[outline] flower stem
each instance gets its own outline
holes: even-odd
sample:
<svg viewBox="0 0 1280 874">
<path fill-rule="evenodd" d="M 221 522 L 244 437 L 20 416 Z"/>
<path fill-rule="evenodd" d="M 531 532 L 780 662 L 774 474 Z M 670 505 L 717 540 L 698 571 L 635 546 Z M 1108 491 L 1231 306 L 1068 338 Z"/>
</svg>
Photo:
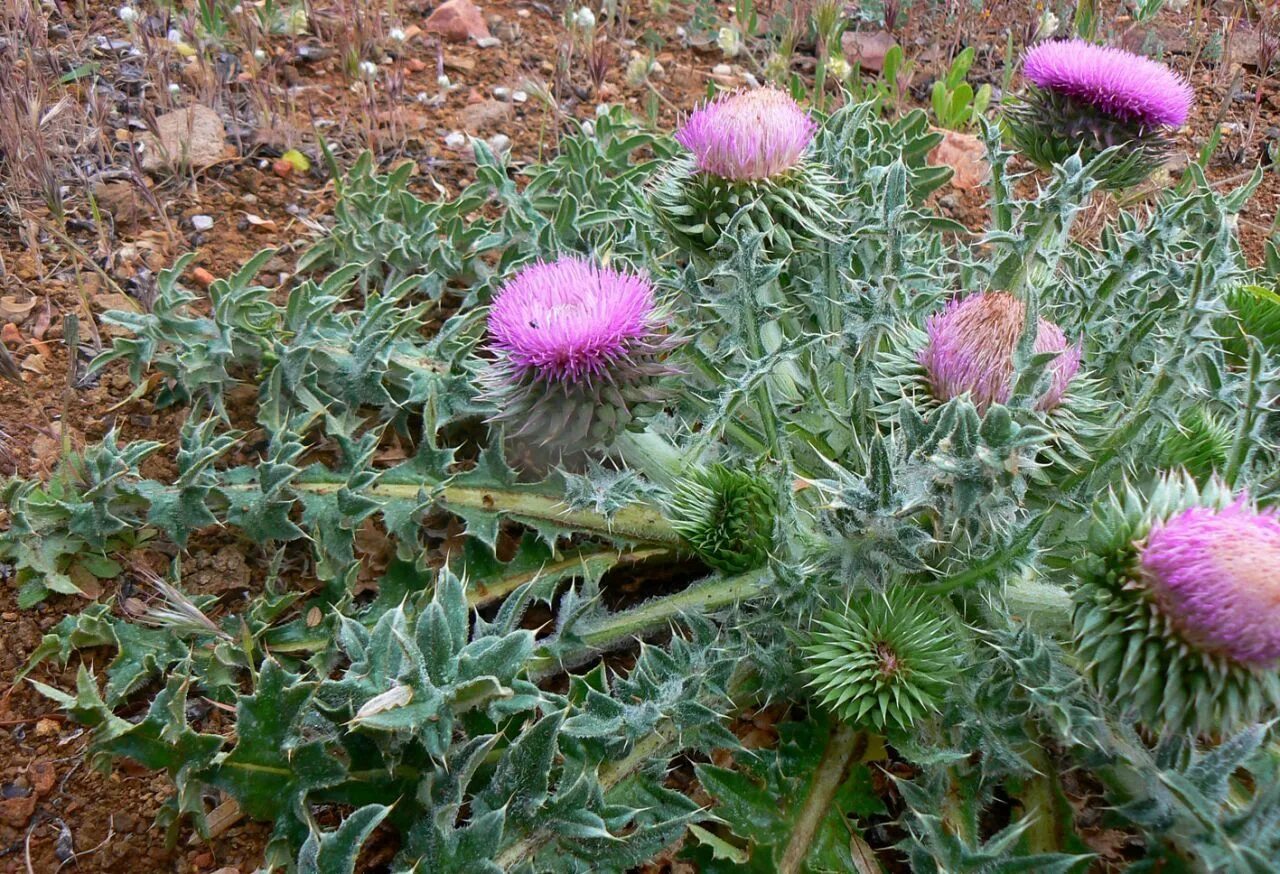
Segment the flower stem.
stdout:
<svg viewBox="0 0 1280 874">
<path fill-rule="evenodd" d="M 548 656 L 535 657 L 528 662 L 529 678 L 536 681 L 583 662 L 597 654 L 615 647 L 639 635 L 664 626 L 683 612 L 709 613 L 766 593 L 773 578 L 768 569 L 760 569 L 736 576 L 713 576 L 674 594 L 652 599 L 634 608 L 610 614 L 576 633 L 583 643 L 581 648 L 558 659 Z"/>
<path fill-rule="evenodd" d="M 823 819 L 831 810 L 835 795 L 847 777 L 851 766 L 865 751 L 868 740 L 867 735 L 844 724 L 839 724 L 831 734 L 822 758 L 814 774 L 806 797 L 778 867 L 779 874 L 795 874 L 802 870 Z"/>
<path fill-rule="evenodd" d="M 485 510 L 504 513 L 517 520 L 544 522 L 595 534 L 657 544 L 678 545 L 681 539 L 656 508 L 640 503 L 631 504 L 609 515 L 587 510 L 568 509 L 561 497 L 532 491 L 459 485 L 436 486 L 430 483 L 376 483 L 362 493 L 371 498 L 398 499 L 415 499 L 424 492 L 435 490 L 435 498 L 443 508 L 453 510 Z M 337 481 L 300 481 L 293 484 L 294 488 L 320 494 L 336 492 L 345 487 L 345 483 Z"/>
</svg>

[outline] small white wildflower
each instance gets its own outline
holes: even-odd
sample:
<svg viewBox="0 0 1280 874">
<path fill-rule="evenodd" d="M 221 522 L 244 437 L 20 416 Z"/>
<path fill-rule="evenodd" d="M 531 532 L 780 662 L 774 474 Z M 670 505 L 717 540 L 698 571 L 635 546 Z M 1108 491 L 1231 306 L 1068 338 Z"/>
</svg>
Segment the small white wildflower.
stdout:
<svg viewBox="0 0 1280 874">
<path fill-rule="evenodd" d="M 170 95 L 178 95 L 181 91 L 181 86 L 177 83 L 170 83 L 167 89 Z"/>
<path fill-rule="evenodd" d="M 588 7 L 584 6 L 579 8 L 574 17 L 574 22 L 576 26 L 582 29 L 589 29 L 594 27 L 596 23 L 596 17 Z"/>
<path fill-rule="evenodd" d="M 686 29 L 682 26 L 677 26 L 675 33 L 678 39 L 684 40 L 686 36 Z"/>
<path fill-rule="evenodd" d="M 742 48 L 742 42 L 741 35 L 737 28 L 727 26 L 720 28 L 717 38 L 717 44 L 726 57 L 732 58 L 737 56 L 740 52 Z"/>
<path fill-rule="evenodd" d="M 1050 10 L 1046 9 L 1039 20 L 1034 40 L 1037 41 L 1049 38 L 1056 34 L 1060 23 L 1059 18 Z"/>
<path fill-rule="evenodd" d="M 837 56 L 833 56 L 828 59 L 827 67 L 829 75 L 838 80 L 844 81 L 849 75 L 851 71 L 850 65 L 843 57 Z"/>
<path fill-rule="evenodd" d="M 404 42 L 407 38 L 404 30 L 397 27 L 390 30 L 388 35 L 393 41 L 400 42 Z"/>
<path fill-rule="evenodd" d="M 241 4 L 237 4 L 230 10 L 232 15 L 238 16 L 243 13 L 243 7 Z"/>
<path fill-rule="evenodd" d="M 588 119 L 581 124 L 582 131 L 586 136 L 594 136 L 595 128 L 593 122 Z"/>
<path fill-rule="evenodd" d="M 447 89 L 451 87 L 451 82 L 448 76 L 444 74 L 442 74 L 437 77 L 437 85 L 443 89 Z"/>
<path fill-rule="evenodd" d="M 595 109 L 595 114 L 597 117 L 601 117 L 607 114 L 609 110 L 608 104 L 604 103 L 598 103 Z"/>
<path fill-rule="evenodd" d="M 118 14 L 119 19 L 127 25 L 131 25 L 137 22 L 141 16 L 137 9 L 131 6 L 126 6 L 119 7 Z"/>
<path fill-rule="evenodd" d="M 266 51 L 260 48 L 254 50 L 253 56 L 256 61 L 260 63 L 265 63 L 268 57 Z"/>
<path fill-rule="evenodd" d="M 362 61 L 359 65 L 359 69 L 361 74 L 366 77 L 371 78 L 375 77 L 377 73 L 377 65 L 370 61 Z"/>
</svg>

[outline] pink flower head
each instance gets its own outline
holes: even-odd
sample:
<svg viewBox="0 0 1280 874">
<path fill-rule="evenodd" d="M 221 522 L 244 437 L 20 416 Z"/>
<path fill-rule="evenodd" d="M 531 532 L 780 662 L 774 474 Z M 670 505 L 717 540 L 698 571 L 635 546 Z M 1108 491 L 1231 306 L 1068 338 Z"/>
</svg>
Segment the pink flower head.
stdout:
<svg viewBox="0 0 1280 874">
<path fill-rule="evenodd" d="M 1039 43 L 1025 54 L 1023 75 L 1038 88 L 1064 95 L 1110 116 L 1152 127 L 1163 126 L 1178 127 L 1184 124 L 1194 99 L 1194 90 L 1185 79 L 1165 65 L 1119 48 L 1096 45 L 1080 39 Z"/>
<path fill-rule="evenodd" d="M 1275 511 L 1257 511 L 1244 498 L 1224 509 L 1192 507 L 1154 527 L 1141 547 L 1140 561 L 1141 579 L 1147 584 L 1160 609 L 1192 646 L 1221 654 L 1248 666 L 1271 667 L 1280 661 L 1280 518 Z"/>
<path fill-rule="evenodd" d="M 817 125 L 790 95 L 770 87 L 723 95 L 693 112 L 676 133 L 674 138 L 692 153 L 698 170 L 721 178 L 738 181 L 752 181 L 768 179 L 795 166 L 813 140 Z"/>
<path fill-rule="evenodd" d="M 531 374 L 548 381 L 575 382 L 599 375 L 638 345 L 647 345 L 655 325 L 654 288 L 645 276 L 600 266 L 579 257 L 564 257 L 552 262 L 538 262 L 519 271 L 494 297 L 488 322 L 493 348 L 506 356 L 520 376 Z"/>
<path fill-rule="evenodd" d="M 1026 312 L 1024 302 L 1006 292 L 984 292 L 950 302 L 943 312 L 930 317 L 927 323 L 928 342 L 918 355 L 918 361 L 926 371 L 934 396 L 942 401 L 968 394 L 977 408 L 982 412 L 995 403 L 1007 403 L 1012 392 L 1014 355 L 1022 331 Z M 1069 384 L 1079 369 L 1080 349 L 1068 342 L 1059 326 L 1041 317 L 1033 349 L 1035 353 L 1058 352 L 1058 358 L 1050 364 L 1051 384 L 1037 404 L 1037 410 L 1049 410 L 1059 405 Z"/>
</svg>

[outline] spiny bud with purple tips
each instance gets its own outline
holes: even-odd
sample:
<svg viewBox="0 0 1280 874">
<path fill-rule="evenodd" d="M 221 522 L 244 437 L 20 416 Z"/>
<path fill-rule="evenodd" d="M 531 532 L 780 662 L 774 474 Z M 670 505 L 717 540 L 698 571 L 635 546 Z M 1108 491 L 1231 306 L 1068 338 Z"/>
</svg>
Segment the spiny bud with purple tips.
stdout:
<svg viewBox="0 0 1280 874">
<path fill-rule="evenodd" d="M 676 141 L 689 150 L 699 171 L 733 181 L 756 181 L 772 178 L 795 167 L 814 138 L 817 125 L 789 94 L 774 88 L 763 88 L 719 97 L 692 113 L 675 135 Z"/>
<path fill-rule="evenodd" d="M 1106 165 L 1101 182 L 1111 187 L 1126 187 L 1142 180 L 1165 160 L 1171 147 L 1168 132 L 1185 124 L 1194 99 L 1194 90 L 1184 78 L 1160 62 L 1120 49 L 1075 40 L 1040 43 L 1025 55 L 1023 72 L 1030 89 L 1023 102 L 1008 112 L 1009 129 L 1016 144 L 1029 158 L 1045 167 L 1060 163 L 1078 151 L 1086 162 L 1111 146 L 1126 146 Z"/>
<path fill-rule="evenodd" d="M 934 397 L 942 403 L 966 394 L 981 413 L 992 405 L 1008 403 L 1012 392 L 1014 379 L 1014 356 L 1026 320 L 1026 305 L 1008 292 L 984 292 L 950 302 L 943 312 L 930 317 L 927 323 L 928 341 L 916 358 L 924 370 Z M 1042 317 L 1038 322 L 1033 351 L 1037 353 L 1059 353 L 1049 366 L 1050 384 L 1036 404 L 1038 410 L 1049 411 L 1059 406 L 1080 365 L 1080 349 L 1068 341 L 1060 328 Z"/>
<path fill-rule="evenodd" d="M 664 398 L 655 381 L 673 371 L 660 360 L 673 344 L 657 304 L 652 283 L 644 275 L 600 266 L 579 257 L 564 257 L 552 262 L 538 262 L 521 270 L 500 289 L 492 303 L 488 323 L 495 360 L 484 376 L 484 397 L 496 407 L 490 421 L 506 424 L 509 436 L 531 440 L 568 454 L 607 444 L 631 421 L 637 406 Z"/>
<path fill-rule="evenodd" d="M 1161 482 L 1148 499 L 1132 493 L 1099 508 L 1090 545 L 1091 557 L 1075 565 L 1081 578 L 1074 620 L 1078 653 L 1099 690 L 1137 712 L 1150 728 L 1222 733 L 1280 714 L 1280 517 L 1275 510 L 1258 510 L 1246 496 L 1234 496 L 1221 481 L 1213 480 L 1201 490 L 1185 475 Z"/>
<path fill-rule="evenodd" d="M 1160 609 L 1174 623 L 1183 639 L 1200 650 L 1219 653 L 1242 664 L 1271 669 L 1280 665 L 1280 518 L 1275 511 L 1257 511 L 1240 499 L 1222 510 L 1194 506 L 1153 527 L 1140 550 L 1139 574 Z"/>
<path fill-rule="evenodd" d="M 694 111 L 675 133 L 675 140 L 686 149 L 659 176 L 652 194 L 655 213 L 675 242 L 691 252 L 704 253 L 713 248 L 733 221 L 740 221 L 738 232 L 762 232 L 767 252 L 783 255 L 819 238 L 829 237 L 840 221 L 840 208 L 833 180 L 806 158 L 819 126 L 795 100 L 781 90 L 769 87 L 723 95 Z"/>
</svg>

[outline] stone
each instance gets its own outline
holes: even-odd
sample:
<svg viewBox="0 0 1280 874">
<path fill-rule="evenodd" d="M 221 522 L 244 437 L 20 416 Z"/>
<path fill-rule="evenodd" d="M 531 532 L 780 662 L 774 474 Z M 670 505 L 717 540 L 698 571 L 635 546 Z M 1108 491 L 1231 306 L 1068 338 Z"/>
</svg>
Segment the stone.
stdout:
<svg viewBox="0 0 1280 874">
<path fill-rule="evenodd" d="M 478 102 L 467 106 L 459 113 L 458 118 L 463 130 L 468 133 L 474 135 L 487 130 L 495 129 L 511 119 L 514 113 L 514 109 L 511 104 L 492 99 Z"/>
<path fill-rule="evenodd" d="M 892 35 L 883 30 L 846 32 L 842 35 L 841 44 L 846 59 L 852 63 L 857 63 L 865 70 L 873 72 L 882 72 L 886 55 L 896 44 Z"/>
<path fill-rule="evenodd" d="M 24 829 L 35 810 L 37 799 L 33 793 L 24 797 L 8 798 L 0 802 L 0 822 L 14 829 Z"/>
<path fill-rule="evenodd" d="M 213 227 L 214 221 L 211 216 L 202 214 L 191 216 L 191 224 L 194 230 L 198 232 L 208 231 Z"/>
<path fill-rule="evenodd" d="M 220 161 L 226 156 L 227 142 L 225 126 L 217 111 L 199 104 L 159 116 L 156 121 L 158 136 L 148 133 L 139 138 L 142 169 L 151 172 L 187 167 L 198 170 L 206 168 Z"/>
<path fill-rule="evenodd" d="M 463 43 L 472 40 L 480 41 L 493 38 L 480 11 L 471 0 L 446 0 L 429 15 L 423 26 L 424 32 L 436 33 L 449 42 Z"/>
<path fill-rule="evenodd" d="M 982 141 L 976 136 L 949 130 L 943 130 L 943 140 L 929 153 L 928 160 L 930 164 L 950 167 L 954 172 L 950 183 L 956 188 L 962 190 L 971 190 L 986 184 L 990 174 L 986 148 Z"/>
<path fill-rule="evenodd" d="M 444 138 L 444 145 L 448 148 L 455 151 L 463 149 L 467 144 L 467 139 L 466 135 L 457 131 L 453 131 Z"/>
</svg>

